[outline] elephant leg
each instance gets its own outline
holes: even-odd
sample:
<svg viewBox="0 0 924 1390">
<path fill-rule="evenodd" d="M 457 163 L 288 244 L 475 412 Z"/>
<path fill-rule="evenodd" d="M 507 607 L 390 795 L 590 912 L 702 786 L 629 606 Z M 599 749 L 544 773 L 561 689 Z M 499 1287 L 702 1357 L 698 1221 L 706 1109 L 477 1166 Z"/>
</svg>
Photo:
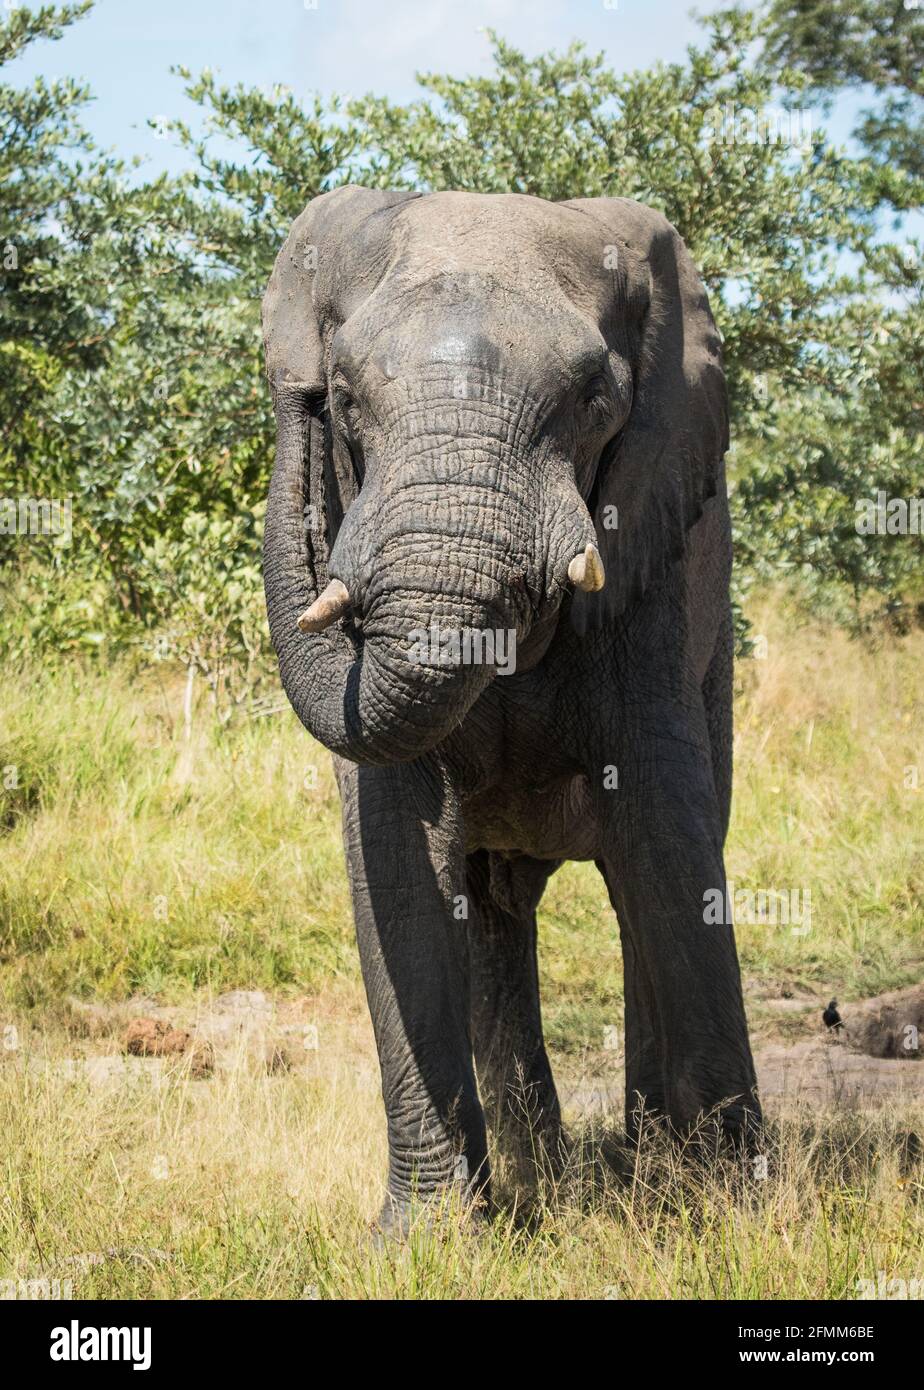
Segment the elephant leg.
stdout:
<svg viewBox="0 0 924 1390">
<path fill-rule="evenodd" d="M 636 947 L 617 893 L 615 857 L 609 861 L 597 860 L 597 867 L 604 879 L 611 902 L 619 922 L 624 974 L 626 1118 L 628 1131 L 634 1134 L 642 1120 L 642 1111 L 659 1115 L 665 1114 L 663 1059 L 654 982 L 648 973 L 644 958 Z"/>
<path fill-rule="evenodd" d="M 627 1121 L 631 1129 L 639 1101 L 664 1115 L 677 1131 L 688 1131 L 701 1112 L 720 1110 L 723 1127 L 735 1134 L 759 1119 L 754 1070 L 747 1031 L 733 928 L 725 908 L 726 883 L 722 851 L 724 831 L 702 701 L 698 691 L 683 703 L 654 696 L 627 711 L 604 762 L 618 749 L 619 789 L 599 792 L 604 874 L 614 901 L 626 947 Z"/>
<path fill-rule="evenodd" d="M 472 1034 L 478 1081 L 487 1118 L 499 1150 L 512 1165 L 518 1179 L 525 1181 L 535 1177 L 537 1161 L 555 1167 L 559 1158 L 561 1121 L 560 1107 L 543 1038 L 536 949 L 536 909 L 546 882 L 558 864 L 521 857 L 507 859 L 484 850 L 468 857 L 469 924 Z"/>
<path fill-rule="evenodd" d="M 389 1150 L 388 1188 L 380 1224 L 386 1230 L 405 1231 L 411 1198 L 429 1199 L 457 1188 L 467 1202 L 487 1193 L 486 1130 L 474 1075 L 469 1020 L 468 949 L 463 912 L 465 858 L 458 802 L 444 770 L 434 757 L 412 763 L 385 767 L 361 767 L 338 761 L 347 862 L 363 977 L 380 1061 Z"/>
<path fill-rule="evenodd" d="M 713 655 L 703 680 L 702 696 L 712 759 L 713 773 L 721 821 L 723 837 L 727 834 L 731 807 L 733 760 L 733 675 L 735 638 L 732 618 L 730 610 L 720 629 Z"/>
</svg>

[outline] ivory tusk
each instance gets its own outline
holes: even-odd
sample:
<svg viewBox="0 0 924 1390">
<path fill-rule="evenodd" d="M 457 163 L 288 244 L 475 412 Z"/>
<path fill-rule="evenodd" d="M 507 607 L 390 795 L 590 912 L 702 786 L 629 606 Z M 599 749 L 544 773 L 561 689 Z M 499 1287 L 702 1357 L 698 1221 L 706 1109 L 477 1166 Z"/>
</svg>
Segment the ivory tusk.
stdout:
<svg viewBox="0 0 924 1390">
<path fill-rule="evenodd" d="M 597 592 L 604 587 L 605 573 L 599 552 L 594 544 L 589 543 L 583 552 L 574 557 L 568 568 L 568 578 L 577 588 L 585 592 Z"/>
<path fill-rule="evenodd" d="M 297 620 L 297 627 L 304 633 L 321 633 L 336 621 L 349 609 L 350 600 L 347 588 L 340 580 L 333 579 L 315 601 Z"/>
</svg>

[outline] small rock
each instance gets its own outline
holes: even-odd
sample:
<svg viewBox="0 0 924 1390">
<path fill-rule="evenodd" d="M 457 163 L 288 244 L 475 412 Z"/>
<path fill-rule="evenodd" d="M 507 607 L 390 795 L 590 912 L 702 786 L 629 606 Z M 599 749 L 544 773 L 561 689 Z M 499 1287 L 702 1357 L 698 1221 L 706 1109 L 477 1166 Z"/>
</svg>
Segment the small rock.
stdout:
<svg viewBox="0 0 924 1390">
<path fill-rule="evenodd" d="M 880 996 L 857 1010 L 845 1021 L 849 1045 L 872 1057 L 919 1061 L 924 1050 L 924 986 L 916 985 L 907 989 Z"/>
<path fill-rule="evenodd" d="M 123 1040 L 123 1048 L 127 1053 L 138 1056 L 157 1057 L 184 1053 L 191 1043 L 191 1035 L 187 1030 L 171 1027 L 166 1021 L 146 1018 L 135 1018 L 128 1024 Z"/>
</svg>

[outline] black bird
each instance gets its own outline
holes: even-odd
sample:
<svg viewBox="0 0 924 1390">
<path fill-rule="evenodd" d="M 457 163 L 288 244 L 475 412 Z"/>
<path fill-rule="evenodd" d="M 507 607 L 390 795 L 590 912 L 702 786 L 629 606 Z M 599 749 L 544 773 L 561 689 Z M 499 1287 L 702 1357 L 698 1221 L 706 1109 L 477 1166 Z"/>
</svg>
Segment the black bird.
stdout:
<svg viewBox="0 0 924 1390">
<path fill-rule="evenodd" d="M 843 1022 L 837 1008 L 837 999 L 832 999 L 824 1010 L 822 1016 L 824 1024 L 829 1031 L 835 1031 L 844 1027 Z"/>
</svg>

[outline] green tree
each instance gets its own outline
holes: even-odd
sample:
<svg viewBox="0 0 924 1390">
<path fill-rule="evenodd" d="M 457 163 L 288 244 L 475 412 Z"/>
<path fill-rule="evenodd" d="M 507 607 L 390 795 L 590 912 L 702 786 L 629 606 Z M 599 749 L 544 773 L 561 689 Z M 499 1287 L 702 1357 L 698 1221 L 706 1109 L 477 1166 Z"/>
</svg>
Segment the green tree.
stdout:
<svg viewBox="0 0 924 1390">
<path fill-rule="evenodd" d="M 76 113 L 89 96 L 86 90 L 69 80 L 51 83 L 39 78 L 24 91 L 0 81 L 0 379 L 0 481 L 8 483 L 10 464 L 19 463 L 34 434 L 34 416 L 49 385 L 66 369 L 94 363 L 100 351 L 94 323 L 74 282 L 75 264 L 58 230 L 80 180 L 80 166 L 68 162 L 67 155 L 88 147 Z M 33 12 L 21 7 L 8 12 L 0 25 L 0 67 L 5 66 L 40 38 L 56 39 L 89 8 L 84 3 L 60 7 L 45 6 Z"/>
<path fill-rule="evenodd" d="M 0 156 L 8 177 L 0 191 L 7 238 L 0 320 L 3 353 L 0 496 L 70 499 L 73 508 L 71 537 L 0 537 L 5 641 L 18 647 L 92 648 L 110 640 L 138 640 L 167 621 L 171 650 L 209 670 L 214 647 L 202 630 L 222 631 L 249 664 L 256 595 L 260 518 L 271 444 L 268 404 L 259 371 L 259 300 L 240 274 L 230 275 L 200 238 L 200 211 L 189 180 L 138 181 L 137 170 L 98 152 L 79 125 L 79 109 L 89 93 L 71 83 L 50 85 L 40 80 L 28 91 L 4 87 Z M 13 11 L 3 28 L 2 54 L 8 60 L 38 37 L 56 37 L 88 8 L 86 4 L 61 10 Z M 190 539 L 197 532 L 223 547 L 220 567 L 193 566 Z M 246 602 L 238 593 L 235 569 L 248 587 Z"/>
<path fill-rule="evenodd" d="M 900 209 L 920 206 L 924 180 L 924 11 L 917 0 L 796 0 L 773 0 L 769 8 L 769 23 L 764 61 L 774 74 L 786 69 L 802 73 L 816 93 L 829 96 L 844 89 L 870 89 L 877 100 L 873 107 L 863 112 L 855 134 L 874 158 L 879 195 Z"/>
<path fill-rule="evenodd" d="M 830 316 L 826 385 L 787 399 L 742 478 L 737 500 L 748 525 L 741 525 L 741 558 L 747 568 L 763 574 L 799 574 L 814 597 L 856 626 L 882 615 L 899 628 L 924 615 L 924 541 L 917 533 L 865 536 L 857 532 L 858 508 L 881 491 L 891 498 L 910 499 L 924 495 L 924 294 L 920 244 L 912 240 L 884 243 L 872 238 L 864 245 L 862 260 Z M 761 65 L 784 89 L 829 104 L 845 91 L 866 90 L 875 106 L 862 112 L 854 133 L 866 155 L 855 164 L 871 210 L 918 211 L 924 191 L 924 76 L 924 17 L 918 5 L 890 0 L 775 0 L 767 7 Z"/>
</svg>

